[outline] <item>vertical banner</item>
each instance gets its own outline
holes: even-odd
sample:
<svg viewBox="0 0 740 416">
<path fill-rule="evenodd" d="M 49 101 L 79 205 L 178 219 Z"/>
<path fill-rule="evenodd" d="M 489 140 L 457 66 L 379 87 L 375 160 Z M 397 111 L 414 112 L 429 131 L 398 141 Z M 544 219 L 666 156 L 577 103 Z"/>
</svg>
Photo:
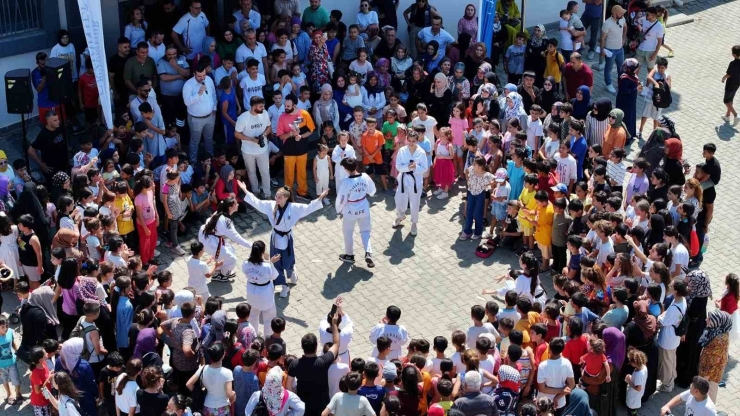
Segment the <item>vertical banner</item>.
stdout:
<svg viewBox="0 0 740 416">
<path fill-rule="evenodd" d="M 100 103 L 103 112 L 105 123 L 109 129 L 113 129 L 113 121 L 110 90 L 103 32 L 102 25 L 102 17 L 100 0 L 77 0 L 85 36 L 94 70 L 99 94 Z"/>
<path fill-rule="evenodd" d="M 478 33 L 479 41 L 485 44 L 487 49 L 488 57 L 492 55 L 493 37 L 494 33 L 493 29 L 494 17 L 496 9 L 496 0 L 481 0 L 478 8 L 479 12 L 479 24 Z"/>
</svg>

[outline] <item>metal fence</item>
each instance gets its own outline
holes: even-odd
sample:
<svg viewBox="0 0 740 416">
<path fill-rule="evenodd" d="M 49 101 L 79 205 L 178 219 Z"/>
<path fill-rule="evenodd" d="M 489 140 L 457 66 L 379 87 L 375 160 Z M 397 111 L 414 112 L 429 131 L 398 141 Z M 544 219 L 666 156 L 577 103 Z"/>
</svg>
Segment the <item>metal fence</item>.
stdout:
<svg viewBox="0 0 740 416">
<path fill-rule="evenodd" d="M 43 0 L 0 0 L 0 39 L 3 39 L 42 29 L 41 14 L 40 6 Z"/>
</svg>

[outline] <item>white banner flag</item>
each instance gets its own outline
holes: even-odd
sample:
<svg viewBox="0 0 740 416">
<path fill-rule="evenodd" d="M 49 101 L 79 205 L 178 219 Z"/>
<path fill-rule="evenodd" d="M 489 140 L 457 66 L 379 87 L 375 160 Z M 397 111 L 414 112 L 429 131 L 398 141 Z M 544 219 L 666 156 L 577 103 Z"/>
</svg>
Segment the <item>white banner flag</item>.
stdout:
<svg viewBox="0 0 740 416">
<path fill-rule="evenodd" d="M 102 27 L 102 17 L 100 0 L 78 0 L 79 9 L 87 44 L 94 69 L 100 102 L 106 124 L 109 129 L 113 129 L 113 118 L 111 106 L 111 99 L 103 32 Z"/>
</svg>

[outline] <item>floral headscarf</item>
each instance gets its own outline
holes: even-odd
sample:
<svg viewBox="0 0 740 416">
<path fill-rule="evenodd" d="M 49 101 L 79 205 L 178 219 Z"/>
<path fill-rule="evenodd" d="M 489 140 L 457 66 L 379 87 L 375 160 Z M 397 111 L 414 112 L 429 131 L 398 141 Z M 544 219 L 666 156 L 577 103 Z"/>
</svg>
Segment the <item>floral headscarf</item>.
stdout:
<svg viewBox="0 0 740 416">
<path fill-rule="evenodd" d="M 60 171 L 60 172 L 55 173 L 52 178 L 52 183 L 53 187 L 55 187 L 62 188 L 66 182 L 70 180 L 70 177 L 64 172 Z"/>
<path fill-rule="evenodd" d="M 732 320 L 731 315 L 726 312 L 719 310 L 712 310 L 708 316 L 709 323 L 704 331 L 699 341 L 700 346 L 703 347 L 707 346 L 712 340 L 729 332 L 732 328 Z"/>
<path fill-rule="evenodd" d="M 266 376 L 264 386 L 262 389 L 262 396 L 266 404 L 269 415 L 274 416 L 281 410 L 283 402 L 284 389 L 282 384 L 283 372 L 281 368 L 276 366 L 269 370 Z"/>
<path fill-rule="evenodd" d="M 621 68 L 622 73 L 621 77 L 626 77 L 631 79 L 637 82 L 637 75 L 639 72 L 640 65 L 636 58 L 627 58 L 624 62 Z"/>
<path fill-rule="evenodd" d="M 711 284 L 707 273 L 701 269 L 695 269 L 686 274 L 686 278 L 688 285 L 688 294 L 686 297 L 688 306 L 690 305 L 692 300 L 696 298 L 712 297 L 712 293 Z"/>
<path fill-rule="evenodd" d="M 512 100 L 514 106 L 509 106 L 507 101 L 505 109 L 505 117 L 507 120 L 512 119 L 518 119 L 519 115 L 523 113 L 521 96 L 515 92 L 509 92 L 506 97 Z"/>
<path fill-rule="evenodd" d="M 539 24 L 535 27 L 540 29 L 540 36 L 538 37 L 534 36 L 534 32 L 533 30 L 533 34 L 530 38 L 529 41 L 532 47 L 538 48 L 541 47 L 544 41 L 548 39 L 546 30 L 544 25 L 543 24 Z"/>
<path fill-rule="evenodd" d="M 388 70 L 390 67 L 390 63 L 388 59 L 384 58 L 380 58 L 376 63 L 375 68 L 378 79 L 379 85 L 383 88 L 390 86 L 391 82 L 391 75 Z M 380 68 L 384 66 L 386 67 L 386 72 L 381 72 Z"/>
<path fill-rule="evenodd" d="M 90 277 L 83 277 L 78 281 L 77 290 L 77 297 L 83 301 L 83 303 L 99 303 L 100 305 L 104 305 L 104 302 L 96 295 L 96 291 L 98 282 L 96 278 Z"/>
</svg>

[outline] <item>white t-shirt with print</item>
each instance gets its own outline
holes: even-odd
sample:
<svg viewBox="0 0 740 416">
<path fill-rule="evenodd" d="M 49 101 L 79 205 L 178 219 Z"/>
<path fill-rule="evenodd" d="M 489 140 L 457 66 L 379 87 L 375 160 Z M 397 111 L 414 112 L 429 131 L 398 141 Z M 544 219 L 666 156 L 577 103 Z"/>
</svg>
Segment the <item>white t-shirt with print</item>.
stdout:
<svg viewBox="0 0 740 416">
<path fill-rule="evenodd" d="M 690 260 L 690 255 L 686 247 L 682 244 L 679 244 L 675 247 L 671 248 L 672 256 L 673 257 L 672 264 L 672 272 L 675 272 L 680 267 L 681 273 L 676 277 L 680 279 L 685 278 L 686 274 L 684 270 L 687 268 Z"/>
<path fill-rule="evenodd" d="M 575 182 L 577 179 L 577 162 L 573 156 L 569 154 L 564 158 L 561 157 L 559 152 L 552 157 L 558 162 L 557 170 L 558 176 L 561 182 L 567 185 L 571 179 Z"/>
<path fill-rule="evenodd" d="M 249 137 L 256 137 L 264 133 L 271 124 L 270 118 L 266 110 L 260 114 L 254 115 L 247 111 L 238 116 L 236 121 L 235 130 Z M 241 151 L 246 154 L 253 155 L 260 155 L 268 151 L 267 140 L 266 138 L 264 147 L 260 147 L 258 143 L 250 142 L 252 141 L 241 140 Z"/>
</svg>

